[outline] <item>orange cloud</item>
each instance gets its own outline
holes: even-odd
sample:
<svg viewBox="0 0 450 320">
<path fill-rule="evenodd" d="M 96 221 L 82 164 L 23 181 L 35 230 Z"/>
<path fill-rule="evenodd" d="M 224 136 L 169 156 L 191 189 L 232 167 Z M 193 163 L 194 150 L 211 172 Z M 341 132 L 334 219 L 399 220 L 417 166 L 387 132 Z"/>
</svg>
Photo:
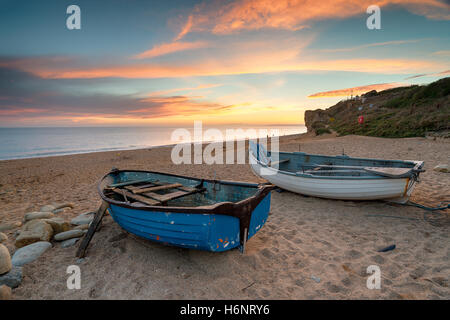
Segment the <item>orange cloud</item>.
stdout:
<svg viewBox="0 0 450 320">
<path fill-rule="evenodd" d="M 435 74 L 433 75 L 441 76 L 446 75 L 450 75 L 450 70 L 445 70 L 447 71 L 443 71 Z"/>
<path fill-rule="evenodd" d="M 398 83 L 385 83 L 381 84 L 377 84 L 355 87 L 342 89 L 330 91 L 321 92 L 313 94 L 308 96 L 308 98 L 314 98 L 335 97 L 339 97 L 344 96 L 344 97 L 352 95 L 354 96 L 363 94 L 370 91 L 375 90 L 379 91 L 402 86 L 406 84 Z"/>
<path fill-rule="evenodd" d="M 15 109 L 8 109 L 0 110 L 0 115 L 3 116 L 12 116 L 24 114 L 29 113 L 40 113 L 47 110 L 42 109 L 30 108 L 19 108 Z"/>
<path fill-rule="evenodd" d="M 217 115 L 218 112 L 228 110 L 233 108 L 233 105 L 224 105 L 217 103 L 206 102 L 197 100 L 203 97 L 189 96 L 172 96 L 168 97 L 151 97 L 140 100 L 142 102 L 151 105 L 158 105 L 157 111 L 153 106 L 148 108 L 144 107 L 139 109 L 130 110 L 129 114 L 141 114 L 140 116 L 144 118 L 166 117 L 168 116 L 181 115 L 185 116 L 190 115 L 203 115 L 213 114 Z"/>
<path fill-rule="evenodd" d="M 405 80 L 413 79 L 422 77 L 427 76 L 435 77 L 439 77 L 447 75 L 450 75 L 450 70 L 446 70 L 444 71 L 435 73 L 421 74 L 416 75 L 405 78 Z"/>
<path fill-rule="evenodd" d="M 210 76 L 259 73 L 294 71 L 342 71 L 365 72 L 394 74 L 395 73 L 409 73 L 440 69 L 444 67 L 437 62 L 403 59 L 358 59 L 297 61 L 291 56 L 293 52 L 284 51 L 257 55 L 239 55 L 235 57 L 231 57 L 227 60 L 217 59 L 212 59 L 203 63 L 193 63 L 189 65 L 173 65 L 137 64 L 117 66 L 111 66 L 92 68 L 76 68 L 70 69 L 66 67 L 57 68 L 57 66 L 41 67 L 37 65 L 24 69 L 42 78 L 57 79 L 69 79 L 78 78 L 82 79 L 114 77 L 121 78 L 166 78 L 200 76 Z"/>
<path fill-rule="evenodd" d="M 193 23 L 193 17 L 194 16 L 190 15 L 186 23 L 183 27 L 179 34 L 177 36 L 174 40 L 175 41 L 177 41 L 181 39 L 188 33 L 189 33 L 192 27 Z"/>
<path fill-rule="evenodd" d="M 155 46 L 151 49 L 141 53 L 134 56 L 135 59 L 140 59 L 151 58 L 168 54 L 181 51 L 197 49 L 206 47 L 209 45 L 205 42 L 201 41 L 195 42 L 177 42 L 167 43 Z"/>
<path fill-rule="evenodd" d="M 178 40 L 184 37 L 187 33 L 196 31 L 209 32 L 216 34 L 227 34 L 242 30 L 255 30 L 263 28 L 275 28 L 295 31 L 307 27 L 307 22 L 326 19 L 342 19 L 361 14 L 366 14 L 366 9 L 371 5 L 378 5 L 382 7 L 392 5 L 399 5 L 414 13 L 426 16 L 431 19 L 450 19 L 450 4 L 436 0 L 326 0 L 319 1 L 313 0 L 240 0 L 231 2 L 206 2 L 196 6 L 183 28 L 176 38 Z"/>
<path fill-rule="evenodd" d="M 435 52 L 434 51 L 433 55 L 444 56 L 450 56 L 450 50 L 443 50 Z"/>
</svg>

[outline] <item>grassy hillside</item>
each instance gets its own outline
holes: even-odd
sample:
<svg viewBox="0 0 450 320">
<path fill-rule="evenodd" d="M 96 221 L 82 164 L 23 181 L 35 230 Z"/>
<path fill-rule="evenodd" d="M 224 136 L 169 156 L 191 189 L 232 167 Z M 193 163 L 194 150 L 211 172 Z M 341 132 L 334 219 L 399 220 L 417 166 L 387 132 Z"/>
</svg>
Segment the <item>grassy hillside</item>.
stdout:
<svg viewBox="0 0 450 320">
<path fill-rule="evenodd" d="M 308 131 L 314 131 L 319 134 L 335 131 L 340 135 L 356 134 L 361 135 L 384 137 L 406 137 L 423 136 L 428 132 L 450 131 L 450 78 L 445 78 L 425 86 L 417 86 L 401 87 L 378 92 L 373 91 L 354 99 L 340 102 L 325 110 L 306 111 L 305 120 Z M 364 115 L 364 124 L 358 124 L 359 115 Z"/>
</svg>

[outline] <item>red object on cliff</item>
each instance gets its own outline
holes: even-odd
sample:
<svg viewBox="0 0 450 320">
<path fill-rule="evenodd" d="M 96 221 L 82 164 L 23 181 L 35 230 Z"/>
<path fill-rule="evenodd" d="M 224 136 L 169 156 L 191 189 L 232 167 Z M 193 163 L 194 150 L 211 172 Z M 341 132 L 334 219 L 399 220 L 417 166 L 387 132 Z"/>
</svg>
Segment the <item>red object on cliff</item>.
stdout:
<svg viewBox="0 0 450 320">
<path fill-rule="evenodd" d="M 363 115 L 362 115 L 358 117 L 358 122 L 359 124 L 363 124 L 364 123 L 364 119 Z"/>
</svg>

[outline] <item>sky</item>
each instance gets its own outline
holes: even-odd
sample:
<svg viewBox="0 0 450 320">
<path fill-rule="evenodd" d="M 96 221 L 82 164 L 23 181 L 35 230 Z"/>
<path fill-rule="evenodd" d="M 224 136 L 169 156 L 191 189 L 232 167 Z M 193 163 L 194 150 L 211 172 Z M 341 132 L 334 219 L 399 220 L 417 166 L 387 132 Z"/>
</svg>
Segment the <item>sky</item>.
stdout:
<svg viewBox="0 0 450 320">
<path fill-rule="evenodd" d="M 211 125 L 218 124 L 298 125 L 304 123 L 304 110 L 330 107 L 339 101 L 374 89 L 378 91 L 394 87 L 429 83 L 450 75 L 450 1 L 440 0 L 321 0 L 215 0 L 197 1 L 187 0 L 145 1 L 141 0 L 77 1 L 48 1 L 0 0 L 0 127 L 47 126 L 127 126 L 184 125 L 199 120 Z M 68 30 L 66 21 L 72 14 L 65 12 L 71 4 L 80 7 L 81 29 Z M 372 4 L 380 7 L 380 29 L 368 29 L 366 21 L 373 13 L 366 10 Z"/>
</svg>

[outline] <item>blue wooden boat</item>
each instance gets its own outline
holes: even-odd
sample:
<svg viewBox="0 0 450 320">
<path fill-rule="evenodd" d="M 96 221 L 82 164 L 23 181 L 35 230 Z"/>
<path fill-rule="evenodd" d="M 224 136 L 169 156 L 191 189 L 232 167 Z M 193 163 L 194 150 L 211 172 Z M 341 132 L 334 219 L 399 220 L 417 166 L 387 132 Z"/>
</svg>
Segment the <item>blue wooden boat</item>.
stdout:
<svg viewBox="0 0 450 320">
<path fill-rule="evenodd" d="M 150 171 L 124 170 L 115 169 L 103 177 L 98 186 L 98 191 L 102 199 L 108 203 L 111 216 L 122 228 L 131 233 L 147 239 L 165 244 L 188 248 L 219 252 L 229 250 L 239 246 L 243 250 L 245 243 L 267 222 L 270 206 L 270 193 L 274 185 L 200 179 Z"/>
</svg>

